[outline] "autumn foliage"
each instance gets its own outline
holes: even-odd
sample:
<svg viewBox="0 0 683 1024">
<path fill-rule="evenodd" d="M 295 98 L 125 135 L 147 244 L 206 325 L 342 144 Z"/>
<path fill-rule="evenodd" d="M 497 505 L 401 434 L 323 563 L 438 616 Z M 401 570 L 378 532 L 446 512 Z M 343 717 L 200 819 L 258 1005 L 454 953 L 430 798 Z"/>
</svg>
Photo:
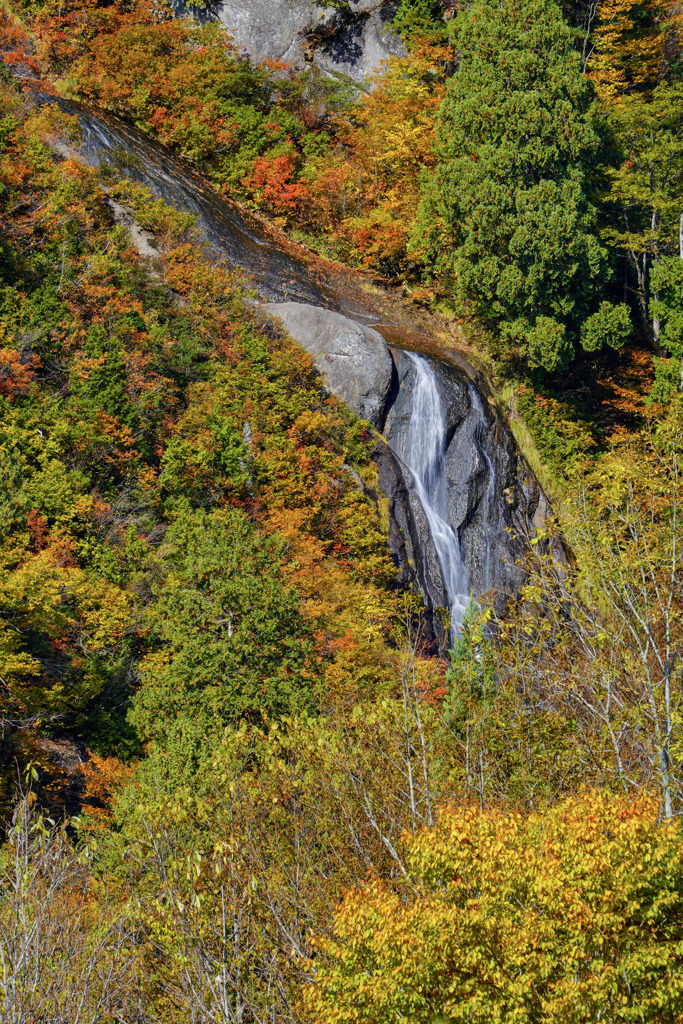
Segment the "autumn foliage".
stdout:
<svg viewBox="0 0 683 1024">
<path fill-rule="evenodd" d="M 391 59 L 373 78 L 370 91 L 354 103 L 348 87 L 325 81 L 315 69 L 300 74 L 272 60 L 258 65 L 239 52 L 227 33 L 215 25 L 173 20 L 163 6 L 141 3 L 129 8 L 93 5 L 77 8 L 45 6 L 36 22 L 39 57 L 73 94 L 118 113 L 196 163 L 221 187 L 240 198 L 248 198 L 267 214 L 300 231 L 305 238 L 352 261 L 393 274 L 405 269 L 410 228 L 419 200 L 421 169 L 433 163 L 432 146 L 435 117 L 444 89 L 439 66 L 450 54 L 442 42 L 411 46 L 411 56 Z"/>
<path fill-rule="evenodd" d="M 659 821 L 657 800 L 644 795 L 633 802 L 590 791 L 543 814 L 519 815 L 468 807 L 444 808 L 435 829 L 418 832 L 409 843 L 408 862 L 413 891 L 403 898 L 386 883 L 376 880 L 348 895 L 335 916 L 335 938 L 319 942 L 320 953 L 330 960 L 311 962 L 311 986 L 304 991 L 310 1018 L 326 1022 L 389 1022 L 398 1018 L 407 1020 L 581 1022 L 594 1019 L 662 1021 L 680 1019 L 683 1003 L 680 963 L 683 922 L 681 898 L 681 835 L 679 825 Z"/>
<path fill-rule="evenodd" d="M 407 48 L 376 70 L 364 89 L 311 68 L 249 59 L 219 23 L 175 17 L 164 1 L 14 0 L 15 17 L 0 12 L 0 912 L 0 1017 L 9 1021 L 165 1024 L 530 1022 L 683 1022 L 680 810 L 683 805 L 681 439 L 683 133 L 678 6 L 610 0 L 562 12 L 549 0 L 511 5 L 400 0 L 393 21 Z M 530 545 L 513 593 L 481 595 L 444 653 L 425 623 L 420 595 L 399 584 L 387 544 L 388 502 L 378 489 L 374 431 L 326 392 L 311 360 L 252 300 L 232 268 L 203 252 L 193 219 L 107 167 L 96 170 L 79 159 L 79 121 L 27 95 L 36 82 L 121 117 L 187 160 L 221 193 L 264 215 L 295 240 L 360 270 L 358 286 L 394 285 L 441 312 L 421 321 L 442 345 L 466 333 L 473 365 L 505 399 L 513 428 L 559 515 Z M 519 270 L 548 313 L 503 334 L 496 302 L 526 301 Z M 588 277 L 602 291 L 593 312 L 575 325 L 581 345 L 565 344 L 561 323 L 585 301 Z M 587 279 L 575 276 L 579 224 L 590 227 Z M 150 256 L 137 251 L 127 217 L 151 235 Z M 563 152 L 562 204 L 547 205 Z M 345 0 L 318 4 L 345 24 Z M 476 180 L 475 205 L 462 217 L 466 183 Z M 514 519 L 515 486 L 506 480 L 502 494 Z M 469 276 L 482 300 L 476 308 L 462 285 Z M 550 84 L 559 89 L 556 105 L 538 104 Z M 516 472 L 536 492 L 520 454 Z M 456 233 L 465 248 L 449 270 Z M 528 206 L 533 174 L 540 204 Z"/>
<path fill-rule="evenodd" d="M 109 754 L 132 739 L 123 719 L 138 665 L 163 663 L 165 640 L 150 616 L 165 549 L 158 546 L 171 523 L 189 522 L 195 509 L 236 510 L 250 522 L 247 547 L 255 552 L 273 536 L 272 609 L 285 595 L 293 641 L 307 644 L 308 682 L 301 692 L 309 702 L 321 682 L 348 691 L 355 664 L 368 685 L 383 678 L 381 654 L 389 634 L 394 599 L 390 591 L 393 571 L 376 513 L 360 495 L 347 469 L 347 459 L 368 461 L 368 435 L 337 403 L 321 394 L 310 359 L 243 303 L 235 280 L 220 266 L 210 266 L 190 243 L 191 219 L 154 202 L 142 188 L 108 182 L 75 159 L 56 159 L 49 142 L 60 134 L 73 142 L 78 126 L 55 107 L 6 116 L 0 165 L 4 187 L 0 471 L 2 717 L 20 747 L 24 728 L 58 719 L 101 738 L 96 753 Z M 159 284 L 110 213 L 109 196 L 135 209 L 144 222 L 157 230 L 166 284 Z M 284 670 L 280 685 L 299 703 L 297 671 Z M 257 710 L 265 674 L 250 682 Z M 222 703 L 217 723 L 240 712 Z M 296 634 L 299 606 L 306 616 L 303 632 Z M 334 577 L 340 592 L 332 595 L 326 585 Z"/>
</svg>

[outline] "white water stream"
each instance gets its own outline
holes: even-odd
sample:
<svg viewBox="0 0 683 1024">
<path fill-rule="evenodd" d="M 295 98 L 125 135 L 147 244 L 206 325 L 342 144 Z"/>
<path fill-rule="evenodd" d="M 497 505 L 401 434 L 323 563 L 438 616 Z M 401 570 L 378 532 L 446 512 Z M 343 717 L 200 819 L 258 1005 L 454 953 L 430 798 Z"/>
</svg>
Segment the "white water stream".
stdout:
<svg viewBox="0 0 683 1024">
<path fill-rule="evenodd" d="M 470 603 L 470 589 L 466 570 L 462 559 L 458 537 L 445 518 L 447 501 L 446 484 L 443 469 L 446 441 L 445 423 L 433 368 L 427 360 L 413 353 L 407 352 L 415 370 L 415 381 L 406 452 L 401 454 L 413 477 L 413 486 L 423 508 L 439 563 L 449 606 L 452 628 L 455 635 L 459 632 L 464 614 Z"/>
</svg>

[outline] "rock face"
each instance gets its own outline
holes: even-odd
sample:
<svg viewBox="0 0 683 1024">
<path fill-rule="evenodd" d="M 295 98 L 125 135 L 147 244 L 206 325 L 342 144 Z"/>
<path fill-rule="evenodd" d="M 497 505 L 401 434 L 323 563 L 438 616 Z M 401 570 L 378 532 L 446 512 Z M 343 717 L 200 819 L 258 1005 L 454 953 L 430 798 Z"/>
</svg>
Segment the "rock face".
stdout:
<svg viewBox="0 0 683 1024">
<path fill-rule="evenodd" d="M 443 515 L 459 540 L 461 555 L 474 598 L 489 593 L 500 611 L 510 595 L 516 593 L 526 578 L 523 562 L 531 541 L 543 530 L 551 514 L 550 505 L 518 449 L 510 431 L 497 409 L 489 404 L 465 373 L 450 363 L 432 360 L 444 421 L 444 448 L 441 470 L 445 478 L 446 506 Z M 415 365 L 403 351 L 394 352 L 399 385 L 387 414 L 384 434 L 394 462 L 399 466 L 404 490 L 392 479 L 387 467 L 387 455 L 379 454 L 380 486 L 389 499 L 392 524 L 389 541 L 402 581 L 413 580 L 425 597 L 428 613 L 448 605 L 440 567 L 429 534 L 425 515 L 411 482 L 411 471 L 399 455 L 405 453 L 416 382 Z M 560 541 L 551 541 L 555 558 L 563 562 L 565 555 Z M 434 630 L 438 634 L 438 623 L 433 620 Z"/>
<path fill-rule="evenodd" d="M 401 39 L 389 29 L 397 4 L 396 0 L 352 0 L 338 7 L 323 7 L 307 0 L 219 0 L 208 7 L 209 15 L 220 19 L 232 33 L 237 43 L 253 58 L 259 61 L 268 58 L 286 62 L 300 68 L 314 61 L 322 70 L 345 73 L 358 83 L 370 74 L 382 61 L 393 55 L 404 55 L 405 51 Z"/>
<path fill-rule="evenodd" d="M 137 222 L 129 211 L 109 197 L 105 201 L 112 212 L 115 222 L 125 227 L 135 248 L 142 257 L 154 260 L 159 258 L 159 253 L 156 247 L 156 242 L 154 234 L 146 230 Z M 153 271 L 151 276 L 158 277 L 157 272 Z"/>
<path fill-rule="evenodd" d="M 458 550 L 466 569 L 467 587 L 477 597 L 492 589 L 499 605 L 524 582 L 523 560 L 533 539 L 545 528 L 551 512 L 546 498 L 518 450 L 505 420 L 485 397 L 485 388 L 475 387 L 468 373 L 445 361 L 431 360 L 443 419 L 444 448 L 438 471 L 444 475 L 446 499 L 440 513 L 458 537 Z M 412 410 L 416 382 L 414 364 L 408 354 L 397 349 L 394 360 L 381 334 L 337 313 L 301 302 L 267 303 L 266 310 L 281 318 L 287 329 L 311 354 L 332 391 L 387 435 L 379 441 L 376 457 L 381 487 L 388 501 L 391 520 L 389 538 L 400 582 L 418 587 L 435 622 L 435 609 L 445 606 L 444 581 L 423 507 L 415 491 L 414 478 L 400 454 Z M 64 100 L 59 106 L 79 117 L 83 139 L 82 157 L 95 165 L 120 148 L 134 155 L 145 173 L 139 179 L 182 209 L 202 214 L 207 238 L 236 265 L 247 269 L 263 295 L 293 294 L 292 284 L 313 293 L 310 302 L 335 300 L 334 288 L 317 296 L 318 277 L 279 250 L 267 234 L 260 235 L 237 207 L 221 204 L 213 193 L 201 188 L 184 166 L 125 123 L 99 117 Z M 156 256 L 151 237 L 134 225 L 132 215 L 112 203 L 111 210 L 130 230 L 142 254 Z M 554 555 L 561 561 L 565 555 L 560 541 L 552 541 Z"/>
<path fill-rule="evenodd" d="M 377 331 L 363 326 L 335 312 L 303 303 L 266 303 L 263 308 L 270 314 L 279 318 L 287 332 L 313 357 L 316 367 L 325 379 L 329 390 L 359 416 L 370 421 L 377 429 L 382 429 L 385 411 L 392 385 L 394 366 L 387 344 Z"/>
</svg>

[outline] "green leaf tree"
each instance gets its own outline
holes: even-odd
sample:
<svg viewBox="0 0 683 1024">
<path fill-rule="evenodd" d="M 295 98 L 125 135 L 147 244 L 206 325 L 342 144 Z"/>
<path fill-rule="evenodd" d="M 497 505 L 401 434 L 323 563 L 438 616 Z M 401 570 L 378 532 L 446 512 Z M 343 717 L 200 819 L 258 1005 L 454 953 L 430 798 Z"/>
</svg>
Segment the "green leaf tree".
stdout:
<svg viewBox="0 0 683 1024">
<path fill-rule="evenodd" d="M 127 371 L 121 343 L 117 338 L 109 338 L 107 331 L 101 324 L 93 324 L 88 331 L 83 348 L 83 356 L 76 360 L 72 373 L 72 394 L 79 400 L 82 407 L 91 410 L 98 408 L 118 419 L 120 423 L 132 427 L 136 426 L 137 418 L 127 392 Z"/>
<path fill-rule="evenodd" d="M 657 275 L 656 266 L 666 256 L 683 255 L 683 89 L 662 82 L 650 95 L 636 95 L 624 98 L 610 110 L 610 125 L 623 157 L 621 165 L 610 172 L 610 189 L 606 197 L 607 203 L 616 216 L 611 216 L 611 225 L 603 234 L 607 241 L 624 252 L 635 277 L 637 298 L 643 325 L 666 349 L 669 345 L 660 334 L 660 317 L 665 312 L 656 305 L 658 286 L 650 274 Z M 655 302 L 654 309 L 649 308 L 651 295 Z M 665 289 L 669 287 L 662 278 L 661 282 Z M 665 279 L 670 271 L 662 271 Z"/>
<path fill-rule="evenodd" d="M 437 166 L 427 180 L 414 240 L 425 248 L 433 270 L 445 275 L 456 298 L 470 302 L 476 314 L 494 326 L 527 357 L 531 365 L 554 371 L 570 360 L 583 322 L 597 304 L 608 272 L 606 253 L 596 234 L 596 210 L 589 197 L 588 171 L 595 165 L 600 143 L 591 115 L 590 94 L 573 47 L 573 36 L 553 0 L 526 0 L 512 5 L 478 0 L 458 14 L 454 22 L 455 49 L 459 54 L 459 68 L 449 84 L 437 125 Z M 624 341 L 623 329 L 616 334 L 606 332 L 603 341 L 618 348 Z"/>
<path fill-rule="evenodd" d="M 672 357 L 678 360 L 683 360 L 683 258 L 669 256 L 662 259 L 651 267 L 650 280 L 653 296 L 649 305 L 650 315 L 659 328 L 659 344 Z M 672 368 L 666 368 L 666 360 L 655 360 L 656 376 L 661 386 L 667 376 L 673 378 Z M 680 365 L 680 389 L 683 389 L 683 361 Z M 668 397 L 673 394 L 673 388 Z"/>
<path fill-rule="evenodd" d="M 143 684 L 135 697 L 130 719 L 144 740 L 151 740 L 172 759 L 180 775 L 191 775 L 207 748 L 208 737 L 220 731 L 226 723 L 244 716 L 254 719 L 279 716 L 312 707 L 317 675 L 310 627 L 300 613 L 298 592 L 285 585 L 280 574 L 280 546 L 276 540 L 260 537 L 241 511 L 184 513 L 168 531 L 164 553 L 163 581 L 150 614 L 151 624 L 162 645 L 142 663 Z"/>
</svg>

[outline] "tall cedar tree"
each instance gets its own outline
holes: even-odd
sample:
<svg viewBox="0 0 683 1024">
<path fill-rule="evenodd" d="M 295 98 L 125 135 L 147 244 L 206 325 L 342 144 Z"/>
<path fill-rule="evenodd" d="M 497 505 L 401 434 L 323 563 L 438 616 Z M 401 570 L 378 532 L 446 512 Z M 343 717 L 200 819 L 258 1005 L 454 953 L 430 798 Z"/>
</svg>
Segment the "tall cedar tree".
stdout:
<svg viewBox="0 0 683 1024">
<path fill-rule="evenodd" d="M 606 343 L 619 347 L 629 328 L 628 309 L 598 302 L 607 273 L 606 254 L 595 233 L 596 213 L 588 195 L 587 174 L 596 159 L 600 141 L 591 119 L 589 88 L 584 80 L 570 29 L 564 24 L 559 8 L 549 0 L 477 0 L 470 9 L 457 14 L 453 34 L 460 64 L 448 87 L 437 124 L 437 166 L 427 181 L 417 227 L 417 242 L 427 246 L 433 268 L 449 280 L 456 298 L 471 302 L 477 315 L 497 327 L 535 365 L 553 371 L 572 359 L 576 339 L 592 350 Z"/>
</svg>

